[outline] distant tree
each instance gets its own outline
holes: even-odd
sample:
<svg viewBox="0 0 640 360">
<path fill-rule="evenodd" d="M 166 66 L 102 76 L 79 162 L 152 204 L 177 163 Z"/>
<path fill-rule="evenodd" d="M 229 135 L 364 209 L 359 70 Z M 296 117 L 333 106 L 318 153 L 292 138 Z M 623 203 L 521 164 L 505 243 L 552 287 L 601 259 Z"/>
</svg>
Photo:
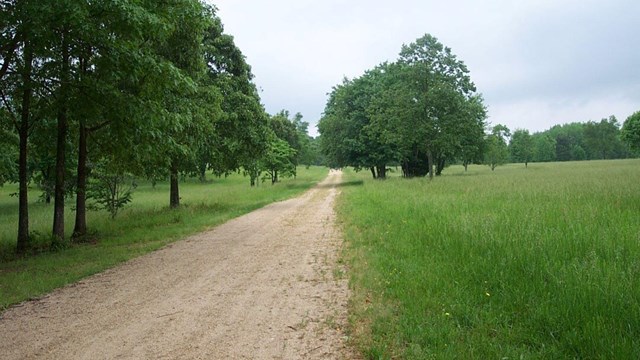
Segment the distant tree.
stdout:
<svg viewBox="0 0 640 360">
<path fill-rule="evenodd" d="M 528 166 L 528 162 L 532 161 L 534 152 L 534 145 L 533 140 L 528 130 L 518 129 L 514 131 L 510 142 L 509 149 L 513 160 L 519 162 L 523 162 L 527 168 Z"/>
<path fill-rule="evenodd" d="M 401 164 L 404 177 L 440 175 L 448 162 L 463 156 L 470 162 L 477 156 L 481 148 L 486 110 L 481 96 L 475 92 L 475 85 L 471 82 L 466 65 L 434 37 L 428 34 L 403 47 L 397 62 L 380 64 L 360 77 L 352 80 L 345 79 L 330 95 L 324 115 L 319 124 L 323 150 L 331 166 L 353 166 L 357 169 L 368 168 L 374 178 L 385 179 L 387 165 L 392 163 Z"/>
<path fill-rule="evenodd" d="M 281 110 L 280 112 L 272 116 L 269 120 L 269 126 L 277 138 L 286 141 L 291 148 L 295 150 L 296 154 L 301 151 L 301 138 L 298 127 L 305 127 L 301 120 L 303 116 L 299 113 L 296 114 L 293 119 L 290 119 L 290 114 L 288 110 Z M 292 159 L 295 165 L 297 165 L 297 156 Z"/>
<path fill-rule="evenodd" d="M 548 134 L 544 133 L 537 133 L 532 136 L 534 146 L 534 153 L 533 158 L 535 162 L 546 162 L 555 161 L 556 157 L 556 143 L 555 139 Z"/>
<path fill-rule="evenodd" d="M 272 185 L 279 181 L 280 177 L 286 177 L 295 176 L 296 172 L 295 158 L 296 156 L 296 150 L 289 145 L 285 140 L 275 137 L 270 142 L 267 152 L 262 160 L 262 167 L 269 177 Z"/>
<path fill-rule="evenodd" d="M 615 116 L 611 116 L 607 119 L 603 119 L 599 122 L 590 121 L 585 124 L 584 133 L 584 140 L 587 147 L 587 151 L 590 155 L 590 159 L 609 159 L 622 157 L 622 144 L 620 138 L 620 134 L 619 125 Z"/>
<path fill-rule="evenodd" d="M 467 119 L 472 123 L 467 122 L 463 132 L 459 134 L 459 148 L 455 156 L 461 161 L 466 172 L 468 168 L 468 165 L 473 163 L 477 164 L 481 164 L 483 160 L 483 154 L 485 150 L 484 131 L 484 122 L 486 118 L 486 109 L 482 103 L 482 99 L 478 96 L 477 100 L 471 99 L 468 110 L 469 111 Z"/>
<path fill-rule="evenodd" d="M 626 119 L 623 125 L 621 132 L 621 137 L 631 149 L 640 152 L 640 111 L 633 114 Z"/>
<path fill-rule="evenodd" d="M 507 138 L 511 135 L 509 130 L 505 125 L 498 124 L 493 127 L 491 134 L 487 135 L 486 142 L 485 163 L 490 166 L 491 170 L 494 171 L 497 166 L 504 164 L 508 161 L 509 153 L 507 143 Z"/>
<path fill-rule="evenodd" d="M 556 136 L 556 161 L 568 161 L 572 160 L 572 149 L 574 145 L 572 145 L 571 140 L 566 134 L 560 134 Z"/>
<path fill-rule="evenodd" d="M 582 146 L 576 144 L 571 147 L 571 152 L 570 150 L 572 160 L 585 160 L 587 157 L 586 151 L 584 150 Z"/>
<path fill-rule="evenodd" d="M 584 155 L 581 159 L 574 156 L 581 156 L 579 148 L 585 149 L 584 140 L 584 129 L 585 125 L 582 123 L 568 123 L 570 124 L 556 125 L 544 132 L 546 134 L 555 140 L 555 155 L 554 159 L 557 161 L 581 160 L 585 158 Z"/>
<path fill-rule="evenodd" d="M 379 79 L 381 72 L 377 69 L 366 73 L 362 77 L 352 80 L 344 79 L 342 84 L 335 86 L 329 97 L 323 117 L 319 122 L 318 126 L 321 136 L 321 149 L 327 160 L 329 166 L 337 168 L 347 166 L 353 166 L 356 170 L 369 169 L 374 178 L 384 179 L 386 175 L 386 165 L 395 158 L 391 143 L 388 138 L 384 137 L 384 125 L 374 121 L 371 110 L 372 102 L 378 88 L 376 84 Z"/>
</svg>

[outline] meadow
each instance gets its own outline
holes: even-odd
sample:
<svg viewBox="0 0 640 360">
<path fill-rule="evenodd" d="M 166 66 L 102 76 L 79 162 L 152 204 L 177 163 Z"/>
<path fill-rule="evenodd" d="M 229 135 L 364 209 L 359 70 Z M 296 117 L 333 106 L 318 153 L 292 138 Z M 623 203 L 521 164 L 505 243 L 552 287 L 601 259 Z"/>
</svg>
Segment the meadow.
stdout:
<svg viewBox="0 0 640 360">
<path fill-rule="evenodd" d="M 467 173 L 459 166 L 447 167 L 442 176 L 433 180 L 391 178 L 384 181 L 370 180 L 368 172 L 345 171 L 345 181 L 363 180 L 363 186 L 344 187 L 338 209 L 346 240 L 344 259 L 350 267 L 352 298 L 350 302 L 350 336 L 368 359 L 640 359 L 640 160 L 617 160 L 556 163 L 513 164 L 499 167 L 493 172 L 486 166 L 472 166 Z"/>
<path fill-rule="evenodd" d="M 30 228 L 35 244 L 36 251 L 24 258 L 16 258 L 15 251 L 17 224 L 17 198 L 9 195 L 17 191 L 17 186 L 10 184 L 0 188 L 0 278 L 0 311 L 12 304 L 38 297 L 52 290 L 164 246 L 169 243 L 209 228 L 273 202 L 296 196 L 326 177 L 328 169 L 322 167 L 299 168 L 296 179 L 285 179 L 272 186 L 268 181 L 252 189 L 249 185 L 249 179 L 237 174 L 219 178 L 209 176 L 209 180 L 203 183 L 195 179 L 187 179 L 180 184 L 181 208 L 169 209 L 169 183 L 158 183 L 155 187 L 148 183 L 141 182 L 133 194 L 133 201 L 112 220 L 107 212 L 88 212 L 87 221 L 92 239 L 89 243 L 72 245 L 65 249 L 49 251 L 48 246 L 52 223 L 53 205 L 38 202 L 39 190 L 33 188 L 30 192 Z M 70 198 L 67 204 L 65 233 L 69 236 L 73 230 L 74 214 L 72 210 L 74 199 Z"/>
</svg>

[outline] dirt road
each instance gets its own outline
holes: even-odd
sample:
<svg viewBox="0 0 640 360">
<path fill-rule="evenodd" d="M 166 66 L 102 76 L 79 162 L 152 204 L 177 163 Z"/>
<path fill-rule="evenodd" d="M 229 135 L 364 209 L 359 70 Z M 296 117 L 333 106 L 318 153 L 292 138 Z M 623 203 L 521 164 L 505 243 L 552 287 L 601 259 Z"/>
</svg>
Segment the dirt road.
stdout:
<svg viewBox="0 0 640 360">
<path fill-rule="evenodd" d="M 341 240 L 335 225 L 333 206 L 341 173 L 332 171 L 323 183 L 298 198 L 273 204 L 203 233 L 191 237 L 55 292 L 39 300 L 24 303 L 0 314 L 0 359 L 326 359 L 347 359 L 353 356 L 343 341 L 348 291 L 346 279 L 334 276 L 341 271 L 336 263 Z"/>
</svg>

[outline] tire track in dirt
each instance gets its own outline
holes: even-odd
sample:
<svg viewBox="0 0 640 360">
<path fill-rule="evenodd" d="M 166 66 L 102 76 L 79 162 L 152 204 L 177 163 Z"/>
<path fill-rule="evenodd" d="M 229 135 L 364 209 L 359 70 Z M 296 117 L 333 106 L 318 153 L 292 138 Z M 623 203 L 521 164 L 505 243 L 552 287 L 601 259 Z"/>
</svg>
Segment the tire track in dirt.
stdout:
<svg viewBox="0 0 640 360">
<path fill-rule="evenodd" d="M 329 359 L 350 359 L 355 354 L 346 346 L 343 330 L 346 326 L 348 290 L 346 277 L 335 279 L 334 272 L 340 269 L 336 263 L 342 240 L 335 224 L 334 202 L 341 173 L 333 170 L 324 182 L 297 198 L 272 204 L 219 226 L 58 290 L 38 300 L 23 303 L 4 312 L 0 317 L 0 359 Z"/>
</svg>

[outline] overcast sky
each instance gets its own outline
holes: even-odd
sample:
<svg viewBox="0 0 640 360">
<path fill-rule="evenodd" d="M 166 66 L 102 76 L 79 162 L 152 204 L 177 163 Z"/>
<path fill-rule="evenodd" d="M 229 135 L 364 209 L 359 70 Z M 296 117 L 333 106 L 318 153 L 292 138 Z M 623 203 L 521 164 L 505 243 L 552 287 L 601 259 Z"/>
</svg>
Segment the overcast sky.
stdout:
<svg viewBox="0 0 640 360">
<path fill-rule="evenodd" d="M 375 0 L 211 0 L 218 8 L 226 33 L 231 34 L 251 65 L 263 104 L 271 115 L 285 108 L 292 113 L 301 112 L 310 125 L 310 134 L 317 135 L 315 125 L 322 115 L 328 92 L 345 77 L 357 77 L 382 62 L 396 60 L 402 44 L 408 44 L 427 33 L 436 37 L 465 63 L 489 110 L 489 122 L 505 124 L 511 129 L 524 128 L 533 132 L 545 130 L 556 124 L 594 120 L 615 115 L 621 123 L 634 112 L 640 110 L 640 0 L 538 0 L 534 1 L 410 0 L 381 1 Z"/>
</svg>

